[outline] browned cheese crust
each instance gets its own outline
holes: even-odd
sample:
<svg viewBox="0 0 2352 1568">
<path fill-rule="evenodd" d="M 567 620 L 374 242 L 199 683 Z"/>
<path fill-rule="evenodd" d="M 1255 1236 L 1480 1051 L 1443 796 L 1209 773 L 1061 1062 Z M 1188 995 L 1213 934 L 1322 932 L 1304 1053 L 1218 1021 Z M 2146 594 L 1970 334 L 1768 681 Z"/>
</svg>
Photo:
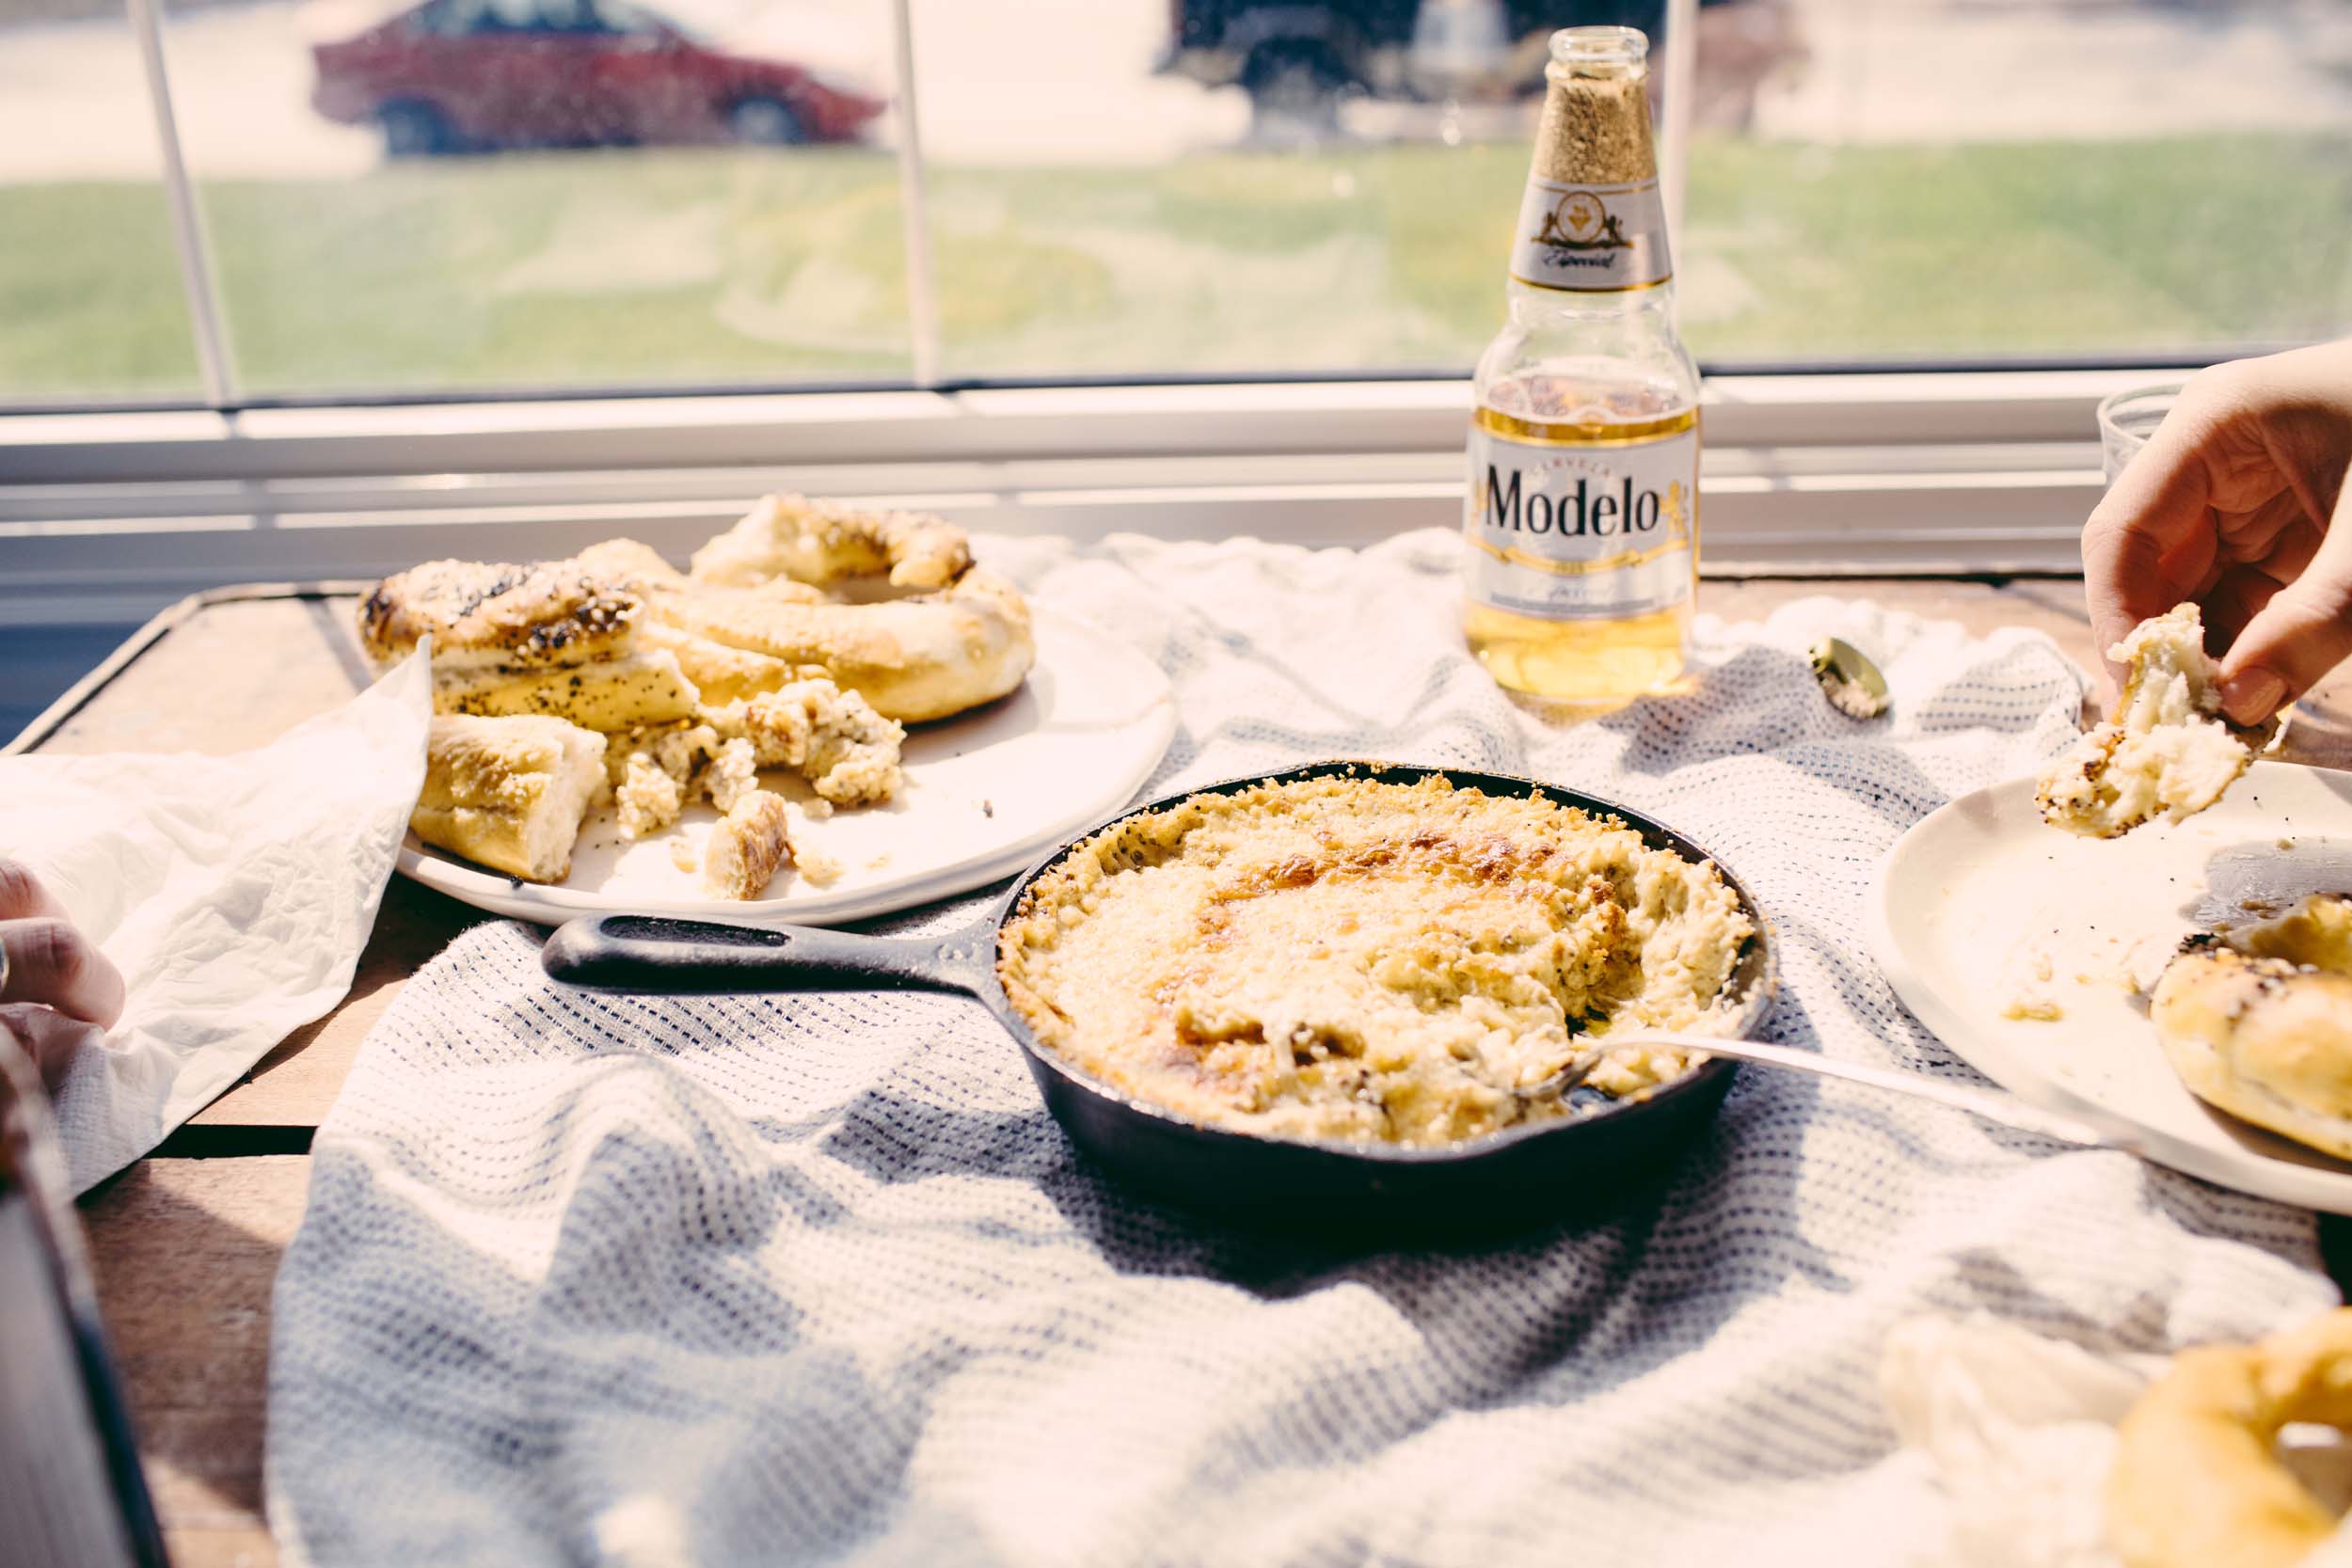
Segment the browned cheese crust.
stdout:
<svg viewBox="0 0 2352 1568">
<path fill-rule="evenodd" d="M 1732 1016 L 1724 994 L 1751 926 L 1716 869 L 1647 846 L 1632 829 L 1540 798 L 1493 797 L 1434 778 L 1407 785 L 1339 776 L 1197 797 L 1116 824 L 1075 848 L 1027 890 L 1000 936 L 998 972 L 1009 998 L 1040 1041 L 1093 1078 L 1202 1122 L 1279 1136 L 1438 1144 L 1479 1135 L 1520 1120 L 1572 1113 L 1557 1099 L 1525 1094 L 1610 1031 L 1650 1026 L 1719 1032 Z M 1692 1060 L 1674 1048 L 1630 1043 L 1606 1055 L 1587 1082 L 1611 1096 L 1636 1097 L 1685 1072 Z"/>
</svg>

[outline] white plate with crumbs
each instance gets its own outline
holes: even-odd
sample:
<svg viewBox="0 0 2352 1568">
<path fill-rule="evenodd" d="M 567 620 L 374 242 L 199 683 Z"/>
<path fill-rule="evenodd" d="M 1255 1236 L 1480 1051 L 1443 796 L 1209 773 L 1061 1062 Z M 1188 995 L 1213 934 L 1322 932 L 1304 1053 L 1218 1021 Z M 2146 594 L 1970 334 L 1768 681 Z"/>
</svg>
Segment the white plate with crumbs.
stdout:
<svg viewBox="0 0 2352 1568">
<path fill-rule="evenodd" d="M 2179 1085 L 2146 1015 L 2145 995 L 2184 935 L 2291 905 L 2312 892 L 2352 893 L 2352 774 L 2259 761 L 2215 806 L 2180 823 L 2155 822 L 2117 839 L 2080 839 L 2041 821 L 2030 779 L 2012 780 L 1947 804 L 1913 827 L 1885 857 L 1870 902 L 1871 955 L 1904 1004 L 1963 1059 L 2023 1099 L 2053 1110 L 2099 1113 L 2133 1124 L 2159 1162 L 2222 1185 L 2308 1208 L 2352 1214 L 2352 1166 L 2208 1108 Z"/>
<path fill-rule="evenodd" d="M 622 843 L 612 807 L 594 808 L 583 824 L 566 881 L 549 887 L 524 882 L 406 838 L 397 865 L 404 875 L 480 909 L 546 925 L 591 912 L 640 912 L 832 924 L 903 910 L 986 884 L 1017 870 L 1079 828 L 1128 802 L 1158 764 L 1174 734 L 1175 713 L 1168 681 L 1154 663 L 1084 623 L 1036 608 L 1037 665 L 1020 690 L 977 710 L 907 730 L 902 794 L 888 804 L 810 815 L 811 790 L 788 770 L 763 772 L 762 784 L 795 802 L 790 834 L 796 848 L 836 865 L 839 876 L 822 887 L 790 865 L 778 874 L 762 900 L 712 900 L 701 891 L 698 861 L 716 813 L 707 804 L 691 807 L 676 825 L 635 843 Z M 694 871 L 673 860 L 674 840 L 692 849 Z"/>
</svg>

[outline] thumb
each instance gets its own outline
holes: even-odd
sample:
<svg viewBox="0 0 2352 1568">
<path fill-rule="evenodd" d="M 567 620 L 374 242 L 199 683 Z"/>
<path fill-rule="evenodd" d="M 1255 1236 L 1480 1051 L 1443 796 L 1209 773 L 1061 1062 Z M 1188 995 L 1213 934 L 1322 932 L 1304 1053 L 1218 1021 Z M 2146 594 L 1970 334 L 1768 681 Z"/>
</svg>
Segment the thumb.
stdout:
<svg viewBox="0 0 2352 1568">
<path fill-rule="evenodd" d="M 2244 725 L 2259 724 L 2309 690 L 2352 653 L 2352 528 L 2333 528 L 2320 551 L 2294 582 L 2280 590 L 2239 633 L 2220 664 L 2223 706 L 2231 719 Z"/>
</svg>

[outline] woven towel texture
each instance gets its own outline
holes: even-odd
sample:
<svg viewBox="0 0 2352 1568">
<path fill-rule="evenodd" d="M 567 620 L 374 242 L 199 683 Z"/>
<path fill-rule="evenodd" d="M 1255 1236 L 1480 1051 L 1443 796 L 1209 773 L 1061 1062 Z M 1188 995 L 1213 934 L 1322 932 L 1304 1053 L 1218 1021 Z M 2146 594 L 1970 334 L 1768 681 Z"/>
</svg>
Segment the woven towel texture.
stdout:
<svg viewBox="0 0 2352 1568">
<path fill-rule="evenodd" d="M 2132 1351 L 2264 1329 L 2328 1305 L 2309 1217 L 2102 1152 L 2058 1153 L 1959 1115 L 1792 1076 L 1744 1072 L 1711 1133 L 1673 1178 L 1598 1227 L 1459 1252 L 1352 1256 L 1220 1230 L 1137 1203 L 1083 1164 L 1044 1112 L 1016 1051 L 977 1005 L 921 994 L 640 1000 L 563 993 L 540 979 L 532 932 L 498 923 L 471 930 L 407 986 L 370 1039 L 316 1144 L 310 1208 L 278 1283 L 267 1445 L 271 1517 L 294 1558 L 325 1564 L 1597 1563 L 1915 1560 L 1897 1506 L 1864 1542 L 1838 1526 L 1893 1442 L 1873 1382 L 1885 1326 L 1911 1312 L 1986 1310 L 2058 1337 Z M 1463 654 L 1454 622 L 1454 541 L 1428 532 L 1359 554 L 1263 546 L 1000 542 L 989 553 L 1043 601 L 1114 630 L 1171 673 L 1181 725 L 1154 791 L 1332 754 L 1379 755 L 1535 774 L 1648 811 L 1708 846 L 1751 884 L 1781 937 L 1786 994 L 1770 1033 L 1833 1054 L 1972 1079 L 1895 1001 L 1861 949 L 1863 902 L 1877 861 L 1903 829 L 1946 799 L 2030 768 L 2070 736 L 2082 679 L 2044 638 L 1988 637 L 1820 598 L 1788 606 L 1763 626 L 1704 626 L 1700 690 L 1569 727 L 1508 700 Z M 1823 704 L 1803 655 L 1826 631 L 1879 651 L 1897 697 L 1891 721 L 1858 725 Z M 900 923 L 933 929 L 978 912 L 977 898 Z"/>
</svg>

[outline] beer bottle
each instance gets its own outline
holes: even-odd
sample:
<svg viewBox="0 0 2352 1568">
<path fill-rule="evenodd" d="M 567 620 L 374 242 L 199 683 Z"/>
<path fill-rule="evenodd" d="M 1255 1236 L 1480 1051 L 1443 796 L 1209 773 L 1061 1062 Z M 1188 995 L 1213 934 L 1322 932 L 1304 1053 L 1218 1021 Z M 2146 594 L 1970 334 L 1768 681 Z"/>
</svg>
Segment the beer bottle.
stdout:
<svg viewBox="0 0 2352 1568">
<path fill-rule="evenodd" d="M 1515 689 L 1576 702 L 1608 702 L 1675 687 L 1683 672 L 1695 587 L 1699 375 L 1674 330 L 1672 275 L 1646 91 L 1647 38 L 1635 28 L 1582 25 L 1552 35 L 1544 109 L 1512 251 L 1505 325 L 1476 369 L 1466 510 L 1465 628 L 1472 651 L 1497 681 Z"/>
</svg>

